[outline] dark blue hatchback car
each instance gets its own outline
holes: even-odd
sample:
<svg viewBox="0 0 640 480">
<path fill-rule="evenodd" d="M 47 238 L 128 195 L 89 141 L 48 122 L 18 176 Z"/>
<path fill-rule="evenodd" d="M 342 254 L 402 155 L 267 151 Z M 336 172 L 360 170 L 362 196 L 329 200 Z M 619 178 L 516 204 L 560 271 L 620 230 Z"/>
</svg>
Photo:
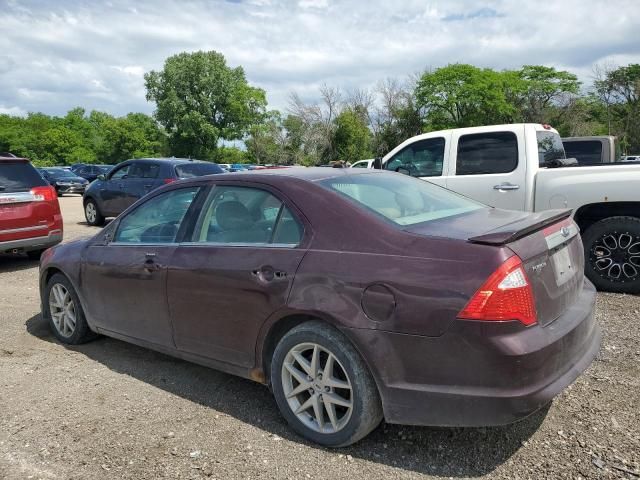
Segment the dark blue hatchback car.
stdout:
<svg viewBox="0 0 640 480">
<path fill-rule="evenodd" d="M 107 217 L 114 217 L 118 215 L 140 198 L 156 188 L 179 179 L 212 174 L 224 173 L 224 170 L 215 163 L 195 160 L 172 158 L 144 158 L 125 161 L 115 166 L 108 174 L 99 176 L 85 191 L 83 201 L 86 221 L 89 225 L 98 226 L 103 225 Z"/>
</svg>

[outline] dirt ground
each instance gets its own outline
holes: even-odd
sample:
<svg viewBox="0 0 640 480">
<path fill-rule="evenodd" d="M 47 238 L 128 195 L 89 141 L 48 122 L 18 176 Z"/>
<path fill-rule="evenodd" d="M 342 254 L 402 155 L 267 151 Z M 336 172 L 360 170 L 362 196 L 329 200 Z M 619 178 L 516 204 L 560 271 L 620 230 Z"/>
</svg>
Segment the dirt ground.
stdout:
<svg viewBox="0 0 640 480">
<path fill-rule="evenodd" d="M 0 256 L 0 479 L 145 479 L 168 478 L 266 479 L 453 478 L 466 477 L 511 478 L 640 478 L 640 297 L 608 294 L 598 295 L 597 317 L 605 334 L 599 358 L 574 385 L 559 396 L 547 410 L 514 425 L 502 428 L 442 429 L 381 425 L 373 434 L 353 447 L 337 450 L 318 448 L 289 431 L 266 387 L 105 337 L 78 347 L 68 348 L 55 341 L 40 316 L 36 263 L 24 257 Z M 97 229 L 84 225 L 80 197 L 62 197 L 66 240 L 93 234 Z"/>
</svg>

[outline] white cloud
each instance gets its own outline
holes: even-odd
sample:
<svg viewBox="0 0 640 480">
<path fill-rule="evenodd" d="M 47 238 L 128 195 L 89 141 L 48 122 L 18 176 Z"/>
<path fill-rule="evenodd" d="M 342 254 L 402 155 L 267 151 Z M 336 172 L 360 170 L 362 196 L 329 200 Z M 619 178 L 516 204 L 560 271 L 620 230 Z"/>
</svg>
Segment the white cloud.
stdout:
<svg viewBox="0 0 640 480">
<path fill-rule="evenodd" d="M 152 112 L 153 106 L 145 101 L 143 73 L 161 67 L 168 56 L 184 51 L 216 50 L 224 54 L 230 66 L 242 65 L 250 82 L 265 89 L 272 108 L 286 109 L 288 93 L 294 89 L 305 98 L 313 98 L 322 83 L 347 89 L 370 86 L 387 77 L 403 78 L 424 68 L 464 62 L 495 68 L 516 68 L 524 64 L 543 64 L 571 70 L 588 83 L 594 62 L 640 63 L 640 3 L 635 0 L 564 0 L 560 2 L 515 2 L 507 0 L 397 0 L 368 0 L 366 4 L 347 0 L 247 0 L 207 1 L 137 0 L 134 8 L 125 0 L 102 3 L 76 0 L 0 2 L 3 32 L 0 36 L 0 104 L 19 111 L 40 111 L 59 115 L 78 105 L 88 109 L 102 109 L 118 115 L 133 111 Z"/>
<path fill-rule="evenodd" d="M 6 114 L 14 116 L 26 116 L 27 112 L 19 107 L 15 106 L 9 107 L 0 104 L 0 114 Z"/>
</svg>

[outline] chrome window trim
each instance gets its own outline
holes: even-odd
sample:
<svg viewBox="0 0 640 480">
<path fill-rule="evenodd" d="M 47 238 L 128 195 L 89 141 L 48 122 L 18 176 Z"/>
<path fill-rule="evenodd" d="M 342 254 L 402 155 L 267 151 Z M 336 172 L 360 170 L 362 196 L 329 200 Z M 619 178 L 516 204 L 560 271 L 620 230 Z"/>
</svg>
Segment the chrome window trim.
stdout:
<svg viewBox="0 0 640 480">
<path fill-rule="evenodd" d="M 183 246 L 214 247 L 236 247 L 251 248 L 249 247 L 258 248 L 295 248 L 299 247 L 299 244 L 291 243 L 292 244 L 282 243 L 253 243 L 231 242 L 230 243 L 224 242 L 182 242 L 178 245 Z"/>
</svg>

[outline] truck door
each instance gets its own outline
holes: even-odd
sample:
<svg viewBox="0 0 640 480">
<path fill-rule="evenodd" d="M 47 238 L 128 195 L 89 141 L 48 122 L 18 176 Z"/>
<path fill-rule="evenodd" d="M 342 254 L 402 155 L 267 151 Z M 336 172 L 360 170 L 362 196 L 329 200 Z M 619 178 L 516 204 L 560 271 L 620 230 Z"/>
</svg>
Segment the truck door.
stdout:
<svg viewBox="0 0 640 480">
<path fill-rule="evenodd" d="M 412 142 L 401 148 L 386 159 L 383 163 L 383 169 L 397 172 L 416 177 L 422 178 L 431 182 L 446 187 L 446 173 L 445 156 L 448 135 L 444 134 L 441 136 L 426 138 L 422 138 Z"/>
<path fill-rule="evenodd" d="M 453 132 L 450 152 L 449 175 L 447 179 L 447 188 L 494 207 L 517 210 L 525 210 L 526 184 L 526 159 L 524 126 L 514 126 L 502 131 L 491 131 L 472 133 Z"/>
</svg>

